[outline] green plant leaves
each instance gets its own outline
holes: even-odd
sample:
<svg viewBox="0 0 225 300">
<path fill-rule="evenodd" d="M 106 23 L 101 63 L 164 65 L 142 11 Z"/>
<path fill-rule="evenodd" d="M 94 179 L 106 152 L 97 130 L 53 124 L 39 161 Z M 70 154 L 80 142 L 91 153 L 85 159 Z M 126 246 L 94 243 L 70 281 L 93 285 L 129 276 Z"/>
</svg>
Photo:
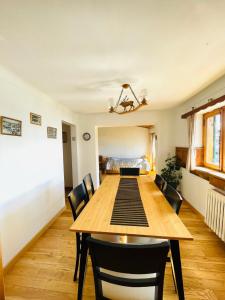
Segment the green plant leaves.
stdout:
<svg viewBox="0 0 225 300">
<path fill-rule="evenodd" d="M 181 163 L 180 159 L 176 156 L 171 156 L 173 157 L 169 157 L 164 161 L 166 162 L 166 166 L 161 170 L 161 175 L 167 182 L 169 184 L 175 188 L 176 189 L 180 183 L 181 178 L 182 180 L 181 167 Z"/>
</svg>

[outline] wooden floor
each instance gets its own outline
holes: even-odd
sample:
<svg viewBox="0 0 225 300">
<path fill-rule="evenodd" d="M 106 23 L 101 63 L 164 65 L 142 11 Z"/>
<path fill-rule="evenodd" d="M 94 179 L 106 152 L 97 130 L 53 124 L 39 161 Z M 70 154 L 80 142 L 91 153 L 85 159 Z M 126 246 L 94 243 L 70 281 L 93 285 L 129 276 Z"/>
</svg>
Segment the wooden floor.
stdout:
<svg viewBox="0 0 225 300">
<path fill-rule="evenodd" d="M 37 242 L 18 262 L 11 271 L 5 278 L 6 294 L 6 300 L 32 299 L 53 300 L 63 300 L 76 299 L 77 284 L 72 281 L 74 269 L 75 243 L 74 234 L 68 230 L 72 222 L 71 211 L 67 208 L 65 211 L 48 230 Z M 180 216 L 194 237 L 194 241 L 185 241 L 181 242 L 181 250 L 184 282 L 186 299 L 194 300 L 208 299 L 213 300 L 218 299 L 225 300 L 225 246 L 209 228 L 204 223 L 197 213 L 193 211 L 187 203 L 184 203 L 180 212 Z M 164 299 L 177 299 L 173 284 L 170 266 L 168 266 L 166 272 L 164 290 Z M 94 287 L 91 266 L 89 261 L 86 279 L 83 299 L 94 299 Z"/>
</svg>

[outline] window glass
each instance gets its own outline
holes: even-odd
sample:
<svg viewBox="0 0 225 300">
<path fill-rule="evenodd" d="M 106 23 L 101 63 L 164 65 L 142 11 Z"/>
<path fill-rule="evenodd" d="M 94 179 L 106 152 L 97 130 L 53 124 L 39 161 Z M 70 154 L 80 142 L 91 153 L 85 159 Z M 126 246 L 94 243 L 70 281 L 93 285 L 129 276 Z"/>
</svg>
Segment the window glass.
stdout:
<svg viewBox="0 0 225 300">
<path fill-rule="evenodd" d="M 221 128 L 221 117 L 220 113 L 215 115 L 207 118 L 206 121 L 206 151 L 206 163 L 211 164 L 218 166 L 220 165 L 220 148 Z"/>
</svg>

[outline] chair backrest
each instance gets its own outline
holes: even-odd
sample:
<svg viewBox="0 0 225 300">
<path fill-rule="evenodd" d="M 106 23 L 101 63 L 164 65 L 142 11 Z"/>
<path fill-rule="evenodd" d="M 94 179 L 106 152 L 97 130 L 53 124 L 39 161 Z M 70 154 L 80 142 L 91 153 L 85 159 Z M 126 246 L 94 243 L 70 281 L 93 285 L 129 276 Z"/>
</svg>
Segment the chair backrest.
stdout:
<svg viewBox="0 0 225 300">
<path fill-rule="evenodd" d="M 166 182 L 163 177 L 158 174 L 157 173 L 154 181 L 155 183 L 161 191 L 163 191 L 166 185 Z"/>
<path fill-rule="evenodd" d="M 120 175 L 123 176 L 139 176 L 140 174 L 140 169 L 138 168 L 120 168 Z"/>
<path fill-rule="evenodd" d="M 81 183 L 76 187 L 69 193 L 68 197 L 72 212 L 74 220 L 76 220 L 76 219 L 79 215 L 87 203 L 89 199 L 88 197 L 83 183 Z"/>
<path fill-rule="evenodd" d="M 162 299 L 163 291 L 163 284 L 166 260 L 169 249 L 169 245 L 167 241 L 162 243 L 154 244 L 136 245 L 138 244 L 124 244 L 112 243 L 98 240 L 88 237 L 87 240 L 89 246 L 92 263 L 95 283 L 96 299 L 103 299 L 102 281 L 108 282 L 112 284 L 133 287 L 155 286 L 155 299 Z M 121 277 L 107 273 L 100 268 L 106 269 L 108 271 L 133 274 L 148 274 L 149 276 L 147 276 L 132 278 Z"/>
<path fill-rule="evenodd" d="M 183 198 L 179 192 L 170 185 L 168 183 L 164 192 L 164 194 L 167 200 L 170 204 L 176 213 L 179 214 L 180 209 L 183 199 Z"/>
<path fill-rule="evenodd" d="M 94 192 L 95 192 L 92 178 L 90 173 L 88 173 L 83 179 L 83 181 L 87 195 L 88 195 L 89 199 L 93 196 Z"/>
</svg>

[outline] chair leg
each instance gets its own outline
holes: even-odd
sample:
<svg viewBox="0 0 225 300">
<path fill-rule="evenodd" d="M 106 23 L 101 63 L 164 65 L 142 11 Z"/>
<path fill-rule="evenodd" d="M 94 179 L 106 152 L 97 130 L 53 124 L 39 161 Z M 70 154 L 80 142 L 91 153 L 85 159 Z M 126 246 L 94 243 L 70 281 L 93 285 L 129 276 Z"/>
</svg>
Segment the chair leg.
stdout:
<svg viewBox="0 0 225 300">
<path fill-rule="evenodd" d="M 175 276 L 173 262 L 172 258 L 171 253 L 167 256 L 166 261 L 167 263 L 168 261 L 171 265 L 172 274 L 173 280 L 175 291 L 177 294 L 177 289 Z"/>
<path fill-rule="evenodd" d="M 175 276 L 173 262 L 172 258 L 170 258 L 171 266 L 173 280 L 174 284 L 175 291 L 177 294 L 177 289 Z"/>
<path fill-rule="evenodd" d="M 77 275 L 79 266 L 80 258 L 80 234 L 78 234 L 80 233 L 76 234 L 76 258 L 75 269 L 74 276 L 73 280 L 76 281 L 77 281 Z"/>
<path fill-rule="evenodd" d="M 78 286 L 78 291 L 77 300 L 82 300 L 83 288 L 85 276 L 86 270 L 86 266 L 88 250 L 88 246 L 86 240 L 86 239 L 89 235 L 90 234 L 82 233 L 81 248 L 81 252 L 80 250 L 81 255 L 80 260 L 79 277 Z"/>
<path fill-rule="evenodd" d="M 78 269 L 79 265 L 80 255 L 81 254 L 77 253 L 76 261 L 74 275 L 73 281 L 77 281 L 77 277 Z"/>
<path fill-rule="evenodd" d="M 174 272 L 176 280 L 177 291 L 179 299 L 180 300 L 185 300 L 184 291 L 183 283 L 182 270 L 181 262 L 179 245 L 179 240 L 170 240 L 171 251 L 173 263 L 174 268 Z"/>
</svg>

